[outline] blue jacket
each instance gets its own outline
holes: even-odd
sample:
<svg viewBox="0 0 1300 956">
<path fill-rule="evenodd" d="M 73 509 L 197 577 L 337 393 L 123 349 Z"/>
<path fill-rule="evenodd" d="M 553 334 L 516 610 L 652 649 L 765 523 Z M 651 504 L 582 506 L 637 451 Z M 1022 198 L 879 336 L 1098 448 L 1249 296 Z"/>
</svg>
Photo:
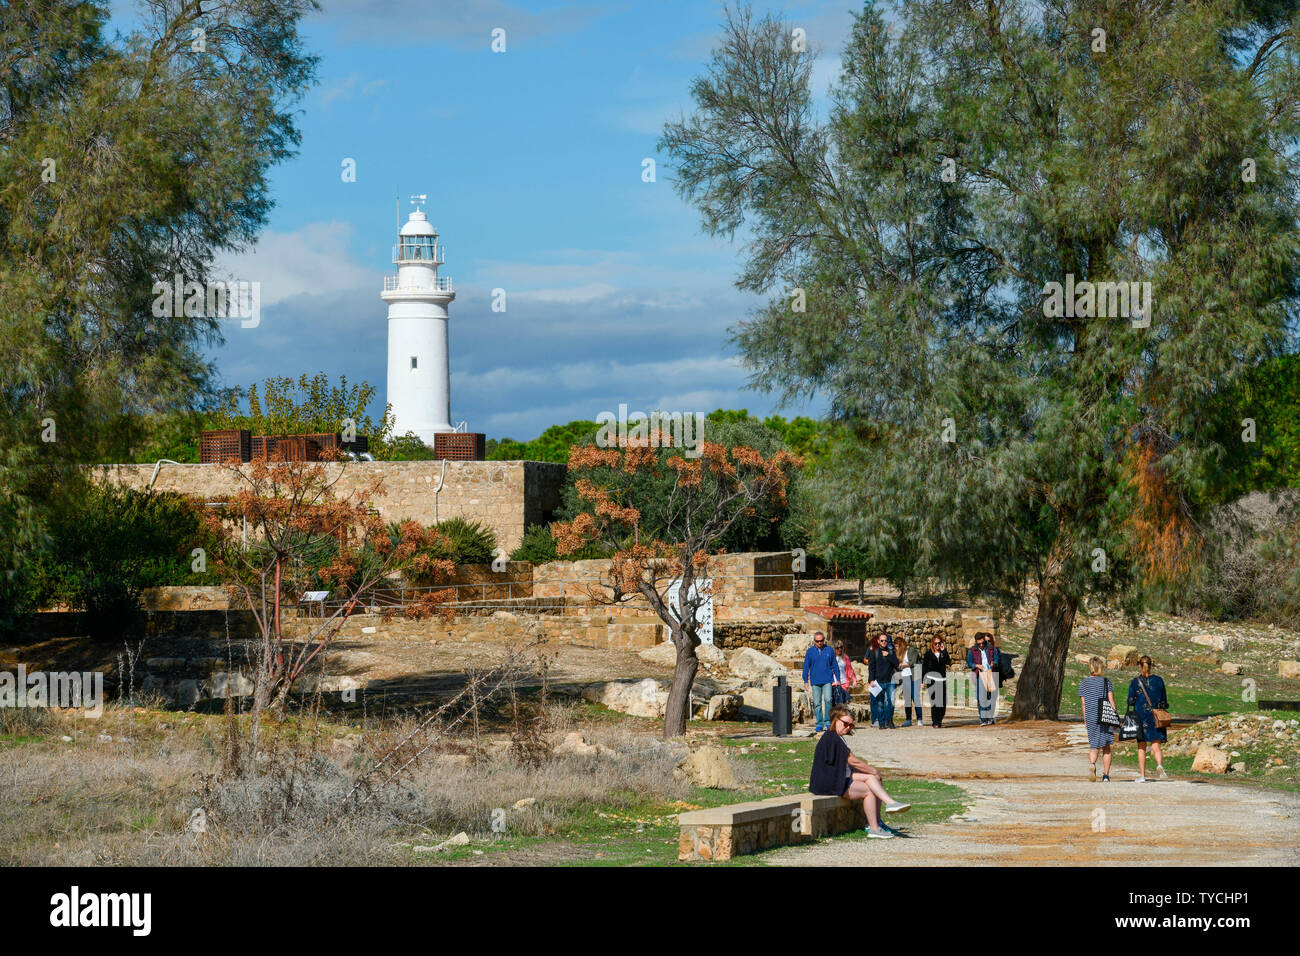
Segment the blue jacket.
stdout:
<svg viewBox="0 0 1300 956">
<path fill-rule="evenodd" d="M 827 642 L 819 650 L 816 644 L 811 645 L 805 655 L 802 674 L 804 683 L 815 684 L 825 684 L 836 683 L 840 681 L 839 669 L 834 650 Z"/>
</svg>

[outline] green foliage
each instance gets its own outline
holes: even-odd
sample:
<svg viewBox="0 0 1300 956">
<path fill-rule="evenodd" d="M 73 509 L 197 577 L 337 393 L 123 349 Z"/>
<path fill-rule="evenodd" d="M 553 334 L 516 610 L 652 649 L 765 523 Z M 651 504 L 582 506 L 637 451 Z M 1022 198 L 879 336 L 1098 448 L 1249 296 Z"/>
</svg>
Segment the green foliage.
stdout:
<svg viewBox="0 0 1300 956">
<path fill-rule="evenodd" d="M 827 425 L 802 415 L 788 421 L 782 416 L 773 414 L 761 420 L 761 424 L 778 436 L 786 449 L 806 460 L 816 457 L 823 443 Z M 747 409 L 731 410 L 717 409 L 709 414 L 706 420 L 719 424 L 760 421 L 748 413 Z"/>
<path fill-rule="evenodd" d="M 1288 354 L 1269 358 L 1247 370 L 1208 412 L 1217 424 L 1215 439 L 1225 451 L 1220 477 L 1223 498 L 1230 500 L 1250 491 L 1267 491 L 1288 487 L 1300 487 L 1300 355 Z M 1253 441 L 1247 441 L 1249 422 L 1254 424 Z"/>
<path fill-rule="evenodd" d="M 1282 341 L 1295 273 L 1296 210 L 1284 162 L 1295 119 L 1274 127 L 1250 119 L 1269 114 L 1294 72 L 1279 58 L 1258 78 L 1249 77 L 1217 39 L 1252 27 L 1241 9 L 1220 4 L 1119 10 L 1110 35 L 1160 37 L 1148 43 L 1114 44 L 1106 57 L 1089 54 L 1089 5 L 1072 3 L 1031 14 L 1026 3 L 1005 4 L 997 30 L 988 25 L 989 7 L 917 2 L 891 6 L 899 31 L 891 38 L 882 8 L 866 7 L 852 29 L 829 122 L 819 120 L 810 89 L 811 59 L 790 53 L 787 24 L 734 13 L 709 71 L 695 83 L 696 114 L 665 129 L 663 145 L 678 162 L 680 191 L 700 207 L 707 231 L 726 234 L 748 222 L 758 234 L 739 284 L 750 291 L 805 288 L 808 310 L 793 324 L 783 295 L 737 329 L 737 342 L 760 382 L 792 399 L 823 389 L 842 421 L 872 425 L 874 439 L 839 457 L 832 480 L 851 539 L 915 541 L 917 560 L 942 575 L 1012 598 L 1051 561 L 1054 583 L 1073 600 L 1088 591 L 1126 592 L 1142 572 L 1152 535 L 1142 535 L 1131 452 L 1150 449 L 1174 514 L 1204 509 L 1207 471 L 1224 452 L 1202 415 L 1205 403 Z M 1149 328 L 1114 319 L 1048 318 L 1042 305 L 1045 283 L 1075 279 L 1152 282 L 1158 290 Z M 1198 90 L 1197 109 L 1170 109 L 1170 85 Z M 1256 183 L 1241 183 L 1240 156 L 1261 156 Z M 1107 574 L 1092 571 L 1098 547 L 1108 556 Z M 955 158 L 953 182 L 939 175 L 949 157 Z M 943 441 L 946 419 L 955 427 L 955 441 Z M 784 104 L 770 123 L 769 103 Z"/>
<path fill-rule="evenodd" d="M 495 461 L 522 460 L 567 463 L 570 446 L 592 444 L 600 425 L 594 421 L 576 420 L 564 425 L 553 425 L 546 429 L 538 438 L 528 442 L 521 442 L 508 438 L 489 440 L 486 457 Z"/>
<path fill-rule="evenodd" d="M 338 385 L 332 385 L 327 375 L 322 372 L 310 377 L 304 373 L 296 380 L 281 376 L 265 379 L 260 394 L 256 383 L 247 390 L 247 412 L 243 407 L 238 392 L 229 396 L 225 404 L 211 416 L 212 427 L 218 429 L 247 429 L 256 435 L 286 435 L 310 433 L 340 433 L 349 419 L 355 426 L 357 436 L 368 436 L 373 455 L 381 459 L 386 457 L 393 426 L 391 410 L 386 407 L 383 417 L 376 423 L 366 410 L 378 391 L 369 381 L 350 385 L 346 376 L 341 376 Z M 404 435 L 402 448 L 409 448 L 409 440 Z"/>
<path fill-rule="evenodd" d="M 154 493 L 112 485 L 94 484 L 82 489 L 57 512 L 50 525 L 52 545 L 32 563 L 25 604 L 34 608 L 60 603 L 86 612 L 93 637 L 108 638 L 116 637 L 138 609 L 141 589 L 155 586 L 216 584 L 212 570 L 192 571 L 192 550 L 200 547 L 211 553 L 211 542 L 200 521 L 200 506 L 177 493 Z"/>
<path fill-rule="evenodd" d="M 444 551 L 434 555 L 452 560 L 458 565 L 473 564 L 489 564 L 496 558 L 497 539 L 494 531 L 479 521 L 457 517 L 440 522 L 435 525 L 436 530 L 449 539 L 449 547 Z"/>
<path fill-rule="evenodd" d="M 5 3 L 0 20 L 0 326 L 0 418 L 6 426 L 0 453 L 0 607 L 15 608 L 29 555 L 49 545 L 52 512 L 79 465 L 103 459 L 118 418 L 196 409 L 214 389 L 205 350 L 222 337 L 222 321 L 213 316 L 155 315 L 153 284 L 181 274 L 186 281 L 206 283 L 218 254 L 247 248 L 264 224 L 271 206 L 268 171 L 297 148 L 296 103 L 313 81 L 316 60 L 303 52 L 297 22 L 316 5 L 308 0 L 228 0 L 217 17 L 196 4 L 154 4 L 125 30 L 107 30 L 109 4 L 62 0 L 50 3 Z M 192 50 L 191 33 L 204 28 L 205 50 Z M 57 440 L 42 440 L 49 420 L 57 427 Z"/>
<path fill-rule="evenodd" d="M 589 542 L 575 552 L 563 556 L 558 555 L 556 541 L 549 527 L 544 525 L 531 525 L 527 529 L 519 545 L 509 556 L 511 561 L 528 561 L 536 564 L 563 560 L 567 561 L 588 560 L 609 557 L 609 552 L 598 542 Z"/>
<path fill-rule="evenodd" d="M 1196 4 L 1106 5 L 1107 51 L 1092 50 L 1097 5 L 1079 0 L 1046 6 L 1022 0 L 990 5 L 913 0 L 864 7 L 847 42 L 829 116 L 817 106 L 811 86 L 813 58 L 790 50 L 790 25 L 743 10 L 730 14 L 712 62 L 691 88 L 697 111 L 666 126 L 660 145 L 676 162 L 678 189 L 697 206 L 709 234 L 753 231 L 739 287 L 771 298 L 734 336 L 757 384 L 793 401 L 818 391 L 859 438 L 824 477 L 847 539 L 915 556 L 914 568 L 1015 603 L 1026 581 L 1038 579 L 1043 628 L 1018 685 L 1017 716 L 1054 716 L 1072 613 L 1088 592 L 1137 600 L 1142 579 L 1184 572 L 1226 450 L 1206 407 L 1264 359 L 1284 351 L 1296 302 L 1300 199 L 1293 189 L 1300 116 L 1288 108 L 1297 81 L 1296 31 L 1267 28 L 1297 16 L 1297 5 Z M 1151 282 L 1149 324 L 1134 314 L 1095 317 L 1055 315 L 1043 305 L 1049 283 L 1064 283 Z M 807 310 L 791 320 L 790 288 L 804 291 Z M 1242 157 L 1255 158 L 1255 180 L 1243 181 Z"/>
<path fill-rule="evenodd" d="M 436 452 L 412 432 L 408 432 L 404 435 L 394 437 L 387 442 L 383 450 L 383 460 L 396 461 L 423 461 L 436 459 Z"/>
<path fill-rule="evenodd" d="M 543 525 L 530 525 L 526 530 L 519 545 L 510 554 L 510 561 L 526 561 L 534 563 L 545 563 L 557 560 L 557 551 L 555 539 L 548 527 Z"/>
</svg>

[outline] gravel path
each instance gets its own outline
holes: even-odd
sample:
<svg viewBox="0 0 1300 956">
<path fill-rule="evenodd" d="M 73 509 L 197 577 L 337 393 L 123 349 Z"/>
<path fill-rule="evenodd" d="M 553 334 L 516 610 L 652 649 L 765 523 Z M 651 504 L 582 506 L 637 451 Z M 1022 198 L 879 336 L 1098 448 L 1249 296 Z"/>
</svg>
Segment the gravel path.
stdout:
<svg viewBox="0 0 1300 956">
<path fill-rule="evenodd" d="M 859 730 L 849 741 L 855 753 L 884 771 L 885 783 L 902 777 L 944 781 L 965 788 L 971 802 L 968 812 L 942 823 L 906 827 L 906 813 L 890 822 L 907 829 L 909 838 L 890 841 L 827 840 L 770 854 L 769 863 L 780 865 L 863 865 L 889 861 L 904 865 L 1281 865 L 1300 866 L 1300 794 L 1190 779 L 1136 785 L 1135 770 L 1115 767 L 1111 783 L 1089 782 L 1086 739 L 1083 724 L 1035 722 L 1014 725 L 901 728 L 893 731 Z"/>
</svg>

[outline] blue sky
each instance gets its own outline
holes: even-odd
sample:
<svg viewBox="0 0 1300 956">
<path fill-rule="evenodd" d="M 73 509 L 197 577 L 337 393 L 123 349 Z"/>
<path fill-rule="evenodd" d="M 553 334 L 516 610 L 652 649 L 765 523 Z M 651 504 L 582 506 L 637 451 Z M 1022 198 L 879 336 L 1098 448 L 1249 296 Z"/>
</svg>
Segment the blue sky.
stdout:
<svg viewBox="0 0 1300 956">
<path fill-rule="evenodd" d="M 321 56 L 318 85 L 302 103 L 300 155 L 272 171 L 275 210 L 255 250 L 223 262 L 233 277 L 262 283 L 262 315 L 257 329 L 228 325 L 226 345 L 213 352 L 226 384 L 246 385 L 274 374 L 328 373 L 385 387 L 386 307 L 378 296 L 390 264 L 398 196 L 404 221 L 412 192 L 428 194 L 427 212 L 440 234 L 457 297 L 451 307 L 452 419 L 494 437 L 533 438 L 548 425 L 596 415 L 606 409 L 706 411 L 747 406 L 753 413 L 819 414 L 820 401 L 777 410 L 773 397 L 749 389 L 726 332 L 757 303 L 734 288 L 742 246 L 705 237 L 695 211 L 676 196 L 667 159 L 654 149 L 664 120 L 690 110 L 689 84 L 707 63 L 723 14 L 721 3 L 699 1 L 578 4 L 469 0 L 461 3 L 324 0 L 324 10 L 305 22 L 306 43 Z M 822 89 L 835 73 L 854 3 L 755 6 L 784 13 L 822 51 L 815 71 Z M 506 312 L 490 311 L 491 289 L 506 289 Z M 491 52 L 492 29 L 506 30 L 506 53 Z M 642 160 L 655 158 L 657 182 L 642 182 Z M 356 160 L 356 182 L 342 182 L 342 160 Z"/>
</svg>

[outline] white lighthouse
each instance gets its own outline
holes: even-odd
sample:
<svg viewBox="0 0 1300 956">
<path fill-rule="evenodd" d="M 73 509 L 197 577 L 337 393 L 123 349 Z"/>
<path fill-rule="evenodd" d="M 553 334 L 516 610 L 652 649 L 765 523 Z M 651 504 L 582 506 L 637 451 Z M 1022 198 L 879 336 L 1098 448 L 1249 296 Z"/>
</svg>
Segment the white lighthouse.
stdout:
<svg viewBox="0 0 1300 956">
<path fill-rule="evenodd" d="M 437 268 L 444 262 L 437 232 L 419 206 L 428 197 L 421 195 L 411 197 L 416 207 L 400 230 L 392 256 L 399 273 L 385 278 L 382 299 L 388 303 L 388 350 L 387 399 L 394 415 L 394 436 L 413 432 L 431 448 L 438 432 L 451 432 L 447 305 L 455 298 L 450 277 L 439 277 Z"/>
</svg>

